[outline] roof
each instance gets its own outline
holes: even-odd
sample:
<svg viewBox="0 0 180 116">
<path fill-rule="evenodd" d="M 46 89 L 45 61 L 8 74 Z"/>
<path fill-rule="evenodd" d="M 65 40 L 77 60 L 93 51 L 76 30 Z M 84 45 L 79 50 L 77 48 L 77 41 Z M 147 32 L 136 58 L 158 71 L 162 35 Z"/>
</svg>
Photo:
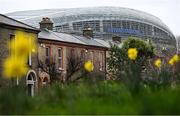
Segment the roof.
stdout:
<svg viewBox="0 0 180 116">
<path fill-rule="evenodd" d="M 167 31 L 172 33 L 168 27 L 157 17 L 142 11 L 127 8 L 119 7 L 90 7 L 88 8 L 77 8 L 57 9 L 48 9 L 38 10 L 22 11 L 10 13 L 6 14 L 9 16 L 15 18 L 19 20 L 28 23 L 26 24 L 31 24 L 35 26 L 40 26 L 37 24 L 41 21 L 42 17 L 48 17 L 52 19 L 54 23 L 54 26 L 56 26 L 67 23 L 72 22 L 87 20 L 114 20 L 112 19 L 119 20 L 135 20 L 141 22 L 148 23 L 159 27 Z"/>
<path fill-rule="evenodd" d="M 104 46 L 107 46 L 105 47 L 110 48 L 111 47 L 109 42 L 107 41 L 105 41 L 101 39 L 93 39 Z"/>
<path fill-rule="evenodd" d="M 39 31 L 37 28 L 30 26 L 21 22 L 11 18 L 4 15 L 0 14 L 0 24 L 3 24 L 11 26 L 18 27 L 31 30 Z"/>
<path fill-rule="evenodd" d="M 107 42 L 106 41 L 92 38 L 87 38 L 82 36 L 78 36 L 70 34 L 56 32 L 48 30 L 43 30 L 38 34 L 38 38 L 41 39 L 56 41 L 69 43 L 78 44 L 89 46 L 93 46 L 97 47 L 108 48 L 107 44 L 109 43 Z"/>
</svg>

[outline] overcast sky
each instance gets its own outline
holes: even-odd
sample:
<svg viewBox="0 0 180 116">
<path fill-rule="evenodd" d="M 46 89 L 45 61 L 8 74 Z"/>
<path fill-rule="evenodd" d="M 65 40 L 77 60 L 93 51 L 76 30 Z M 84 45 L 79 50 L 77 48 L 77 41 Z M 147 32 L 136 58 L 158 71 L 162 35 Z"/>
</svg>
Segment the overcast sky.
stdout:
<svg viewBox="0 0 180 116">
<path fill-rule="evenodd" d="M 0 0 L 0 13 L 4 14 L 7 13 L 17 11 L 29 10 L 42 9 L 61 8 L 71 8 L 84 7 L 103 6 L 113 6 L 126 7 L 136 9 L 147 12 L 156 16 L 160 18 L 172 31 L 175 35 L 180 35 L 180 0 Z"/>
</svg>

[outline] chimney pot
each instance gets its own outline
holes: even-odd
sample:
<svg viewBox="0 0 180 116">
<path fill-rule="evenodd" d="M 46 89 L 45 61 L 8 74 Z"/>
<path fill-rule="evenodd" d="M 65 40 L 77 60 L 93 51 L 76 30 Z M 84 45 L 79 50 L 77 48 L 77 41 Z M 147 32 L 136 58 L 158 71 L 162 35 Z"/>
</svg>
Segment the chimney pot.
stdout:
<svg viewBox="0 0 180 116">
<path fill-rule="evenodd" d="M 121 37 L 119 36 L 112 36 L 112 41 L 117 43 L 121 43 Z"/>
<path fill-rule="evenodd" d="M 93 32 L 92 28 L 88 27 L 86 28 L 84 28 L 83 31 L 83 36 L 87 37 L 88 38 L 93 38 Z"/>
<path fill-rule="evenodd" d="M 53 30 L 53 22 L 49 19 L 51 18 L 45 17 L 41 19 L 43 20 L 39 23 L 40 25 L 40 29 L 44 29 Z"/>
</svg>

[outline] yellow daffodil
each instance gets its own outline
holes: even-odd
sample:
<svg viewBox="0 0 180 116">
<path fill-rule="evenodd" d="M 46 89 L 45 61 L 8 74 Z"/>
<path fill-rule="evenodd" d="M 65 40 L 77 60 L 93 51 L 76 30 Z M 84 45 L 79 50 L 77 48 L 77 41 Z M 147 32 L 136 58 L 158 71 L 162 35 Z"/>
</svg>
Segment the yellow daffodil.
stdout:
<svg viewBox="0 0 180 116">
<path fill-rule="evenodd" d="M 176 55 L 178 54 L 174 55 L 172 59 L 176 62 L 178 62 L 180 59 L 178 55 Z"/>
<path fill-rule="evenodd" d="M 28 38 L 30 39 L 30 40 L 29 44 L 31 48 L 30 48 L 32 53 L 37 53 L 37 44 L 35 43 L 37 43 L 35 38 L 36 38 L 34 34 L 30 34 Z"/>
<path fill-rule="evenodd" d="M 158 68 L 162 67 L 161 66 L 161 61 L 162 60 L 158 59 L 154 62 L 154 65 Z"/>
<path fill-rule="evenodd" d="M 15 38 L 11 40 L 9 45 L 11 53 L 10 57 L 7 58 L 4 63 L 3 68 L 3 72 L 5 77 L 10 78 L 19 78 L 25 75 L 27 75 L 26 74 L 28 70 L 27 62 L 28 56 L 30 52 L 35 53 L 37 48 L 37 45 L 35 39 L 35 34 L 32 34 L 21 31 L 16 31 L 15 34 Z"/>
<path fill-rule="evenodd" d="M 168 63 L 173 66 L 173 65 L 179 61 L 180 59 L 178 55 L 177 54 L 175 55 L 170 59 Z"/>
<path fill-rule="evenodd" d="M 93 71 L 94 67 L 93 63 L 90 61 L 86 61 L 88 62 L 85 62 L 84 66 L 85 70 L 89 72 Z"/>
<path fill-rule="evenodd" d="M 32 49 L 32 53 L 35 53 L 37 51 L 34 49 Z"/>
<path fill-rule="evenodd" d="M 28 55 L 31 48 L 31 46 L 29 42 L 29 39 L 25 38 L 24 33 L 22 32 L 17 31 L 15 34 L 15 39 L 13 39 L 10 43 L 10 47 L 12 52 L 17 55 L 20 56 L 24 55 L 27 56 Z"/>
<path fill-rule="evenodd" d="M 174 65 L 175 64 L 175 60 L 172 58 L 171 58 L 168 63 L 171 65 Z"/>
<path fill-rule="evenodd" d="M 28 37 L 27 35 L 29 35 L 25 33 L 20 31 L 16 31 L 15 34 L 15 39 L 13 39 L 10 43 L 10 47 L 12 52 L 19 56 L 28 56 L 29 52 L 32 52 L 33 53 L 37 51 L 36 48 L 37 50 L 37 48 L 34 35 L 31 35 L 31 33 Z"/>
<path fill-rule="evenodd" d="M 136 48 L 129 48 L 128 51 L 128 55 L 129 59 L 134 60 L 137 58 L 138 52 Z"/>
<path fill-rule="evenodd" d="M 29 68 L 25 65 L 27 64 L 22 61 L 23 60 L 13 58 L 12 56 L 11 58 L 7 58 L 4 63 L 4 69 L 3 71 L 5 72 L 3 72 L 5 76 L 5 77 L 10 78 L 19 78 L 23 76 L 27 73 L 28 69 Z"/>
</svg>

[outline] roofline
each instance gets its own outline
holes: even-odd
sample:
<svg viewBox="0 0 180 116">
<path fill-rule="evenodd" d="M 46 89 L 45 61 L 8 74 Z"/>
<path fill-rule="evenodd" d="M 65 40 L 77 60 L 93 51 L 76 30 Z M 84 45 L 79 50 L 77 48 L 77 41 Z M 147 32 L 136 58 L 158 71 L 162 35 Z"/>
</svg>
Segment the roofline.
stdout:
<svg viewBox="0 0 180 116">
<path fill-rule="evenodd" d="M 71 34 L 72 36 L 81 41 L 78 37 Z M 104 45 L 98 42 L 95 40 L 96 42 L 99 43 L 100 45 L 104 46 Z M 87 37 L 84 38 L 89 39 Z M 96 38 L 92 38 L 92 39 L 96 39 Z M 83 37 L 83 36 L 82 37 Z M 90 39 L 91 39 L 91 38 Z"/>
<path fill-rule="evenodd" d="M 5 15 L 1 14 L 0 15 L 2 16 L 9 19 L 17 22 L 30 27 L 34 29 L 32 29 L 19 26 L 9 25 L 5 23 L 1 23 L 1 24 L 5 24 L 9 26 L 19 27 L 31 30 L 39 31 L 40 30 L 36 28 L 27 24 L 20 21 L 14 19 Z"/>
<path fill-rule="evenodd" d="M 59 42 L 67 44 L 74 44 L 84 46 L 90 47 L 94 47 L 107 50 L 110 48 L 106 47 L 99 46 L 87 45 L 78 43 L 68 42 L 67 42 L 56 40 L 52 40 L 45 38 L 39 38 L 38 36 L 38 41 L 39 39 L 43 41 L 43 40 L 55 42 Z"/>
<path fill-rule="evenodd" d="M 9 27 L 18 28 L 19 28 L 32 31 L 39 33 L 40 31 L 38 28 L 37 30 L 28 28 L 22 27 L 11 25 L 5 24 L 7 23 L 1 23 L 0 21 L 0 25 L 4 25 Z"/>
</svg>

